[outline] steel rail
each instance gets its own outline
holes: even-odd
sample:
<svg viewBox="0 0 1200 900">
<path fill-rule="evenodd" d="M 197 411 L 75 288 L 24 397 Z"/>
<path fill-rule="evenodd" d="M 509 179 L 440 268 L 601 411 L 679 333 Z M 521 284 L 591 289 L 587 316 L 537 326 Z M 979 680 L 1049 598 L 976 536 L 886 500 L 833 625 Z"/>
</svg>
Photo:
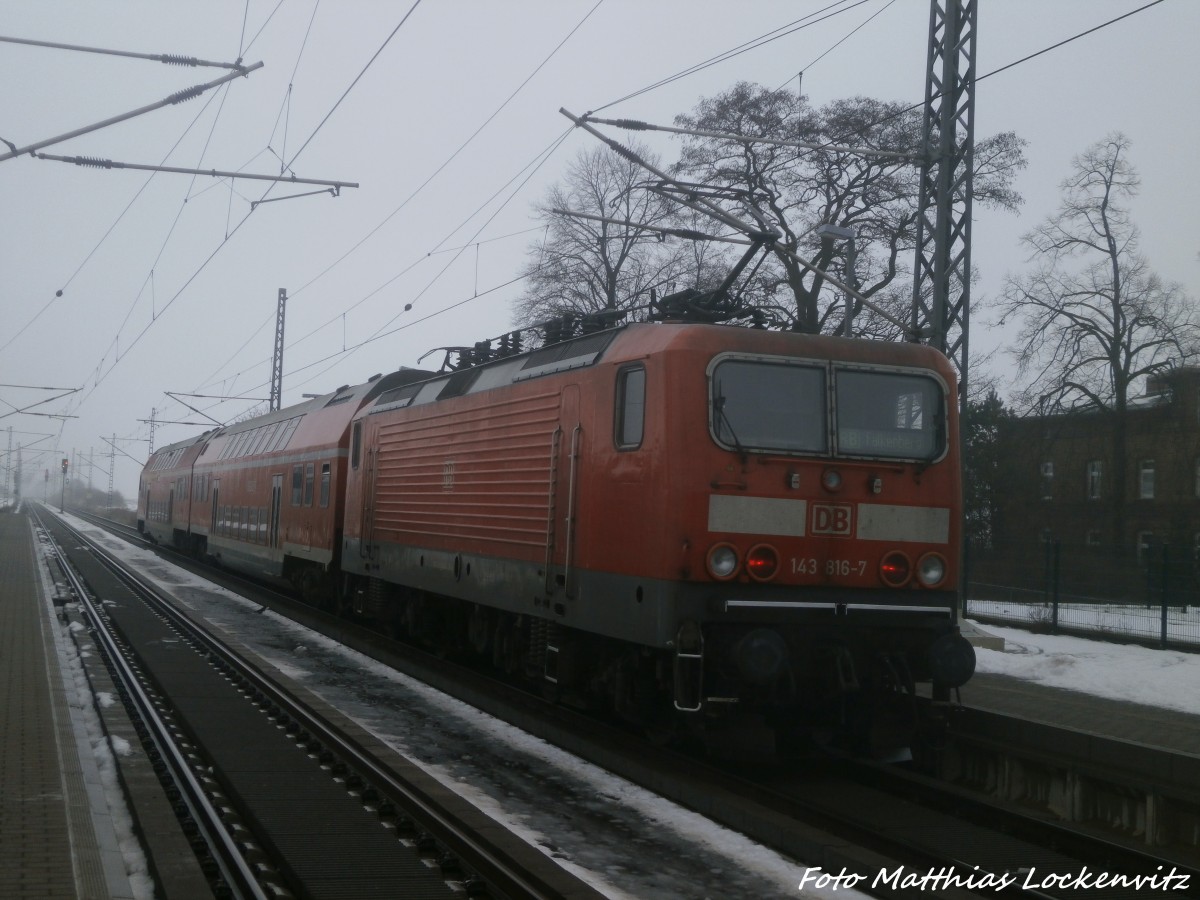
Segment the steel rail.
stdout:
<svg viewBox="0 0 1200 900">
<path fill-rule="evenodd" d="M 118 679 L 125 688 L 138 716 L 146 726 L 157 751 L 170 770 L 171 778 L 180 789 L 181 795 L 220 868 L 223 878 L 236 897 L 258 900 L 267 900 L 270 896 L 260 884 L 217 810 L 213 806 L 187 760 L 122 651 L 106 622 L 107 618 L 91 599 L 89 592 L 41 517 L 41 511 L 34 509 L 33 514 L 59 559 L 63 571 L 92 625 L 93 635 Z M 60 523 L 102 561 L 110 560 L 96 543 L 59 518 Z M 140 593 L 146 589 L 141 584 L 133 583 Z"/>
<path fill-rule="evenodd" d="M 535 900 L 559 900 L 562 892 L 551 885 L 468 828 L 462 827 L 419 787 L 406 781 L 353 739 L 343 733 L 271 680 L 251 664 L 233 652 L 170 603 L 155 599 L 155 608 L 233 672 L 235 679 L 240 677 L 360 775 L 469 868 L 483 879 L 497 896 Z M 83 535 L 79 535 L 123 580 L 143 593 L 158 594 L 137 573 L 111 557 L 97 544 Z"/>
</svg>

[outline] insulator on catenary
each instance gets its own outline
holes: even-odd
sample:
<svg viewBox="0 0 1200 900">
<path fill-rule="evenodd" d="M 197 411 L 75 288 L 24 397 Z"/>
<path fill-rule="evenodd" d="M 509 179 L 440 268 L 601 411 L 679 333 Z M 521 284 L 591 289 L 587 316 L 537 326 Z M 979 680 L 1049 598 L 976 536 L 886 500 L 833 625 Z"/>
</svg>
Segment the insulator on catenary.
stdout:
<svg viewBox="0 0 1200 900">
<path fill-rule="evenodd" d="M 199 65 L 199 60 L 195 57 L 189 57 L 171 54 L 162 54 L 159 58 L 163 64 L 195 67 Z"/>
<path fill-rule="evenodd" d="M 113 162 L 107 159 L 87 157 L 75 157 L 73 161 L 77 165 L 104 168 L 110 169 L 113 168 Z"/>
<path fill-rule="evenodd" d="M 201 95 L 205 90 L 204 86 L 194 86 L 194 87 L 183 90 L 174 94 L 169 97 L 167 102 L 173 104 L 177 104 L 194 98 Z"/>
</svg>

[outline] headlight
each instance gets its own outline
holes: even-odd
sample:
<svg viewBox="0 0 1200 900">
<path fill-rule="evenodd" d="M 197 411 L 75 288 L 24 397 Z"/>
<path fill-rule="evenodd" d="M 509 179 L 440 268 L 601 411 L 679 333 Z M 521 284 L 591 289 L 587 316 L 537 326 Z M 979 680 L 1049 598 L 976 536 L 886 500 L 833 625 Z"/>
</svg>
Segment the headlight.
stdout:
<svg viewBox="0 0 1200 900">
<path fill-rule="evenodd" d="M 945 560 L 939 555 L 935 553 L 928 553 L 919 560 L 917 575 L 921 584 L 926 587 L 933 587 L 937 585 L 945 578 L 946 572 Z"/>
<path fill-rule="evenodd" d="M 727 580 L 735 576 L 738 566 L 738 556 L 734 546 L 727 544 L 717 544 L 710 549 L 707 556 L 707 567 L 711 576 L 719 580 Z"/>
<path fill-rule="evenodd" d="M 825 490 L 832 493 L 840 491 L 842 484 L 842 478 L 839 471 L 832 469 L 827 469 L 822 474 L 821 479 L 821 483 Z"/>
</svg>

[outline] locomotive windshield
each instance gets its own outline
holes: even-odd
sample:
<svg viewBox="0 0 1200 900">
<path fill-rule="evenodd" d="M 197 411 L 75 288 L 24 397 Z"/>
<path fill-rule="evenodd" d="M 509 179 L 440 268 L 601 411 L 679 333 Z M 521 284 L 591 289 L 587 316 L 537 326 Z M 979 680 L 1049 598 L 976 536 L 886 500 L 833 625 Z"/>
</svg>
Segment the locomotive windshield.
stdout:
<svg viewBox="0 0 1200 900">
<path fill-rule="evenodd" d="M 727 445 L 742 448 L 822 453 L 827 451 L 825 368 L 821 367 L 732 360 L 718 364 L 713 374 L 713 428 L 718 441 Z"/>
<path fill-rule="evenodd" d="M 764 360 L 726 359 L 712 369 L 711 428 L 720 444 L 740 450 L 829 454 L 862 458 L 936 460 L 945 448 L 944 390 L 938 380 L 924 375 L 837 367 L 832 368 L 834 409 L 829 415 L 827 385 L 831 374 L 827 365 L 786 363 Z M 831 442 L 829 423 L 833 423 Z"/>
<path fill-rule="evenodd" d="M 943 391 L 935 380 L 924 376 L 882 372 L 837 370 L 836 377 L 837 448 L 840 454 L 876 458 L 933 459 L 941 454 L 944 443 Z"/>
</svg>

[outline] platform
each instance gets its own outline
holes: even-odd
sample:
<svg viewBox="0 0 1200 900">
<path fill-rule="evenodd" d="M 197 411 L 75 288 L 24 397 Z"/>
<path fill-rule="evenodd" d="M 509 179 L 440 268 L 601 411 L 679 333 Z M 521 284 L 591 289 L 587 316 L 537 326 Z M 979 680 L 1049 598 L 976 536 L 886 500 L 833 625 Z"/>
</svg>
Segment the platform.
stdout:
<svg viewBox="0 0 1200 900">
<path fill-rule="evenodd" d="M 1005 643 L 1003 638 L 990 633 L 983 629 L 976 623 L 967 619 L 959 619 L 959 625 L 962 635 L 974 646 L 1003 652 Z"/>
<path fill-rule="evenodd" d="M 1025 720 L 1189 755 L 1200 757 L 1200 698 L 1197 699 L 1197 714 L 1099 697 L 1082 692 L 1048 686 L 1005 675 L 978 673 L 961 690 L 962 701 L 966 706 L 999 713 Z"/>
<path fill-rule="evenodd" d="M 13 898 L 106 898 L 124 900 L 133 896 L 81 709 L 72 709 L 69 697 L 77 696 L 72 680 L 63 672 L 64 635 L 55 625 L 55 614 L 28 515 L 7 507 L 0 510 L 0 897 Z"/>
</svg>

